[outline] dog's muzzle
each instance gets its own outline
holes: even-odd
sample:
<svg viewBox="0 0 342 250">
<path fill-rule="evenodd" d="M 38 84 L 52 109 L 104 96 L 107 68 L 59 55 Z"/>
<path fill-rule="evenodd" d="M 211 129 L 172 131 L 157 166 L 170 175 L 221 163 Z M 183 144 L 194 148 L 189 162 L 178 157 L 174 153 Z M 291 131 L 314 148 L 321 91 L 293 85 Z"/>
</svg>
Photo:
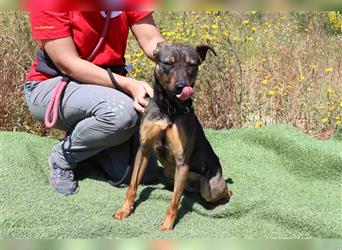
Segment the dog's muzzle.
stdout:
<svg viewBox="0 0 342 250">
<path fill-rule="evenodd" d="M 176 90 L 178 94 L 175 96 L 179 99 L 183 101 L 184 101 L 190 98 L 194 95 L 194 91 L 192 87 L 183 85 L 184 84 L 178 84 L 180 85 L 176 85 Z"/>
</svg>

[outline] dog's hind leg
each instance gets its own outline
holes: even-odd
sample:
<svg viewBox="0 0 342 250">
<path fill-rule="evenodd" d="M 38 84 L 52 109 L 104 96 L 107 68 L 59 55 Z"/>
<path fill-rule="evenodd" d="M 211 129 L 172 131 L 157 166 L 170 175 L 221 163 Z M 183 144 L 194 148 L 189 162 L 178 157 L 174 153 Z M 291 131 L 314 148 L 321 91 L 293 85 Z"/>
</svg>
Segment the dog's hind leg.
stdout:
<svg viewBox="0 0 342 250">
<path fill-rule="evenodd" d="M 142 151 L 142 147 L 139 147 L 138 152 L 137 152 L 135 161 L 134 168 L 130 184 L 126 194 L 126 196 L 122 206 L 113 216 L 113 218 L 120 220 L 127 218 L 130 214 L 133 208 L 138 186 L 140 183 L 146 169 L 148 162 L 150 153 L 143 150 Z"/>
</svg>

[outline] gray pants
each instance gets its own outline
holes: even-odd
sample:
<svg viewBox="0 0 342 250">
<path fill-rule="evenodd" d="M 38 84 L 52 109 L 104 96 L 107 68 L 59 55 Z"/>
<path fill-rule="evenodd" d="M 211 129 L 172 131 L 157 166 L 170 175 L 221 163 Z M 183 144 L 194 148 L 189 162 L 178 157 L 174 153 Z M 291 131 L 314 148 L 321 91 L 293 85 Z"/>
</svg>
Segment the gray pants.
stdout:
<svg viewBox="0 0 342 250">
<path fill-rule="evenodd" d="M 71 167 L 77 163 L 89 158 L 106 149 L 111 148 L 116 148 L 116 151 L 120 151 L 120 145 L 124 145 L 132 136 L 137 129 L 139 121 L 138 115 L 133 106 L 133 100 L 122 92 L 111 88 L 96 85 L 86 84 L 81 84 L 72 80 L 65 90 L 64 95 L 61 101 L 61 106 L 58 119 L 55 128 L 68 132 L 68 136 L 62 141 L 54 147 L 54 151 L 59 153 L 61 162 L 56 163 L 65 167 L 65 160 Z M 48 105 L 54 88 L 61 79 L 61 77 L 57 77 L 41 82 L 29 82 L 25 84 L 25 93 L 26 101 L 30 111 L 37 121 L 43 122 Z M 123 147 L 124 152 L 114 153 L 114 155 L 127 155 L 127 147 Z M 122 161 L 124 159 L 117 159 Z"/>
</svg>

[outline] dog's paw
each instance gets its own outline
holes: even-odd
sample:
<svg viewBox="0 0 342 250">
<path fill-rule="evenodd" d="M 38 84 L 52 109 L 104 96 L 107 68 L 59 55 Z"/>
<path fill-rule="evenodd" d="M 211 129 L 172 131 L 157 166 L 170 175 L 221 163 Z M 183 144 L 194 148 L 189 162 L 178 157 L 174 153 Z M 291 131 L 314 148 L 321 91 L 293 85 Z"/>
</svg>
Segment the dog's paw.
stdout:
<svg viewBox="0 0 342 250">
<path fill-rule="evenodd" d="M 174 219 L 170 218 L 165 218 L 164 223 L 163 221 L 163 225 L 160 226 L 160 230 L 161 232 L 173 230 Z"/>
<path fill-rule="evenodd" d="M 164 223 L 164 224 L 160 226 L 160 230 L 161 232 L 173 230 L 173 224 L 168 223 Z"/>
<path fill-rule="evenodd" d="M 129 210 L 120 208 L 114 215 L 113 213 L 113 218 L 117 220 L 122 220 L 126 218 L 130 215 L 130 211 Z"/>
<path fill-rule="evenodd" d="M 232 190 L 228 191 L 228 198 L 232 197 L 233 196 L 233 192 L 231 191 Z"/>
</svg>

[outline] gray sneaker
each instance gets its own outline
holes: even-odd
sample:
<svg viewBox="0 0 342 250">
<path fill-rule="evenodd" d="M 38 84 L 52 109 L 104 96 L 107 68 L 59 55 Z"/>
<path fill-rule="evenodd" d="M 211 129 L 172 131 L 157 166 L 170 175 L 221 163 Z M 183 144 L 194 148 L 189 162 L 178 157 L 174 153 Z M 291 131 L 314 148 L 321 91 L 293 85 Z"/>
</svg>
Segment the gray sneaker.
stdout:
<svg viewBox="0 0 342 250">
<path fill-rule="evenodd" d="M 64 195 L 69 195 L 74 194 L 78 192 L 78 184 L 76 180 L 75 179 L 73 170 L 71 169 L 65 169 L 59 166 L 54 159 L 54 158 L 59 156 L 58 155 L 55 151 L 50 154 L 49 160 L 49 164 L 51 173 L 50 180 L 50 185 L 54 187 L 55 187 L 56 191 L 61 194 Z M 62 167 L 70 168 L 70 165 L 66 165 L 68 166 L 64 166 Z"/>
</svg>

